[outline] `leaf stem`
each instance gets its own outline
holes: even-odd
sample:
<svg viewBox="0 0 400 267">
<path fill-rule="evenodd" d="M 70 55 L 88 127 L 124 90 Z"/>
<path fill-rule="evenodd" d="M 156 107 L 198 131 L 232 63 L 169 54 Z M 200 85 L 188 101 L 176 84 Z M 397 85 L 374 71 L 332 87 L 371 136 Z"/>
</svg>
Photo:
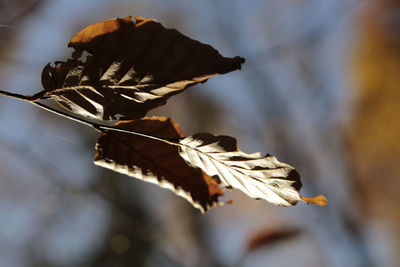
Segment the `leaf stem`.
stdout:
<svg viewBox="0 0 400 267">
<path fill-rule="evenodd" d="M 27 102 L 49 112 L 65 118 L 69 119 L 90 127 L 97 131 L 102 132 L 105 130 L 110 131 L 115 131 L 130 134 L 147 138 L 155 140 L 176 146 L 180 146 L 180 144 L 171 140 L 161 138 L 147 134 L 125 129 L 118 128 L 114 126 L 109 126 L 101 124 L 95 122 L 91 122 L 81 118 L 63 112 L 41 103 L 37 101 L 41 99 L 48 98 L 44 96 L 46 92 L 42 91 L 32 96 L 28 96 L 9 92 L 0 90 L 0 95 L 2 95 Z"/>
<path fill-rule="evenodd" d="M 177 143 L 167 139 L 163 139 L 158 137 L 147 134 L 142 133 L 134 131 L 123 129 L 111 126 L 107 126 L 98 124 L 95 124 L 98 129 L 103 130 L 109 130 L 114 131 L 131 134 L 144 137 L 163 142 L 168 144 L 177 146 L 181 146 L 181 144 L 179 143 Z"/>
</svg>

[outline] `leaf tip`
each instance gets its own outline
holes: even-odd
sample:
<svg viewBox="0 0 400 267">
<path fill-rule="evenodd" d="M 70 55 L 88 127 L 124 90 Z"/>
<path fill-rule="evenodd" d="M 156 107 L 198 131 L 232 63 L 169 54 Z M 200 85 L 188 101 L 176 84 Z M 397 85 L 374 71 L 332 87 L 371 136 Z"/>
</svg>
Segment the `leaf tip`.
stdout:
<svg viewBox="0 0 400 267">
<path fill-rule="evenodd" d="M 237 57 L 234 57 L 234 61 L 235 60 L 240 64 L 246 63 L 245 62 L 245 58 L 239 56 L 235 56 Z"/>
<path fill-rule="evenodd" d="M 319 206 L 324 206 L 328 204 L 328 201 L 325 196 L 321 195 L 318 195 L 314 197 L 308 197 L 300 196 L 300 198 L 308 204 L 315 204 Z"/>
</svg>

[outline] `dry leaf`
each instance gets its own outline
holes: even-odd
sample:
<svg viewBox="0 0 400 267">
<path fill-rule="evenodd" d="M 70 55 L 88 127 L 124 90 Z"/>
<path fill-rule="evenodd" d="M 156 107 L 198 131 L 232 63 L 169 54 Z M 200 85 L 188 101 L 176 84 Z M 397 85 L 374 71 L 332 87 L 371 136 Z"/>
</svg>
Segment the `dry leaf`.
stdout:
<svg viewBox="0 0 400 267">
<path fill-rule="evenodd" d="M 200 170 L 191 167 L 180 157 L 177 146 L 170 145 L 156 140 L 130 134 L 113 131 L 106 131 L 100 138 L 97 143 L 96 148 L 95 164 L 145 181 L 157 184 L 162 187 L 172 190 L 177 194 L 185 198 L 197 208 L 204 212 L 210 208 L 221 204 L 217 198 L 225 192 L 217 186 L 210 177 Z M 115 127 L 139 132 L 167 139 L 182 137 L 182 135 L 178 127 L 172 119 L 154 117 L 152 118 L 144 118 L 140 120 L 119 122 Z"/>
<path fill-rule="evenodd" d="M 180 155 L 191 165 L 199 168 L 212 177 L 218 177 L 220 184 L 228 188 L 232 187 L 242 191 L 251 197 L 257 199 L 264 199 L 276 205 L 287 206 L 295 205 L 302 198 L 299 193 L 301 186 L 300 176 L 290 165 L 280 162 L 274 157 L 270 155 L 263 156 L 259 153 L 248 154 L 241 151 L 237 148 L 236 140 L 228 136 L 217 136 L 207 133 L 200 133 L 186 138 L 180 141 L 181 146 Z M 314 204 L 320 204 L 321 202 L 315 200 Z"/>
<path fill-rule="evenodd" d="M 218 201 L 218 196 L 223 195 L 223 191 L 217 186 L 219 185 L 229 188 L 236 188 L 256 199 L 264 199 L 276 205 L 287 206 L 295 205 L 299 200 L 320 205 L 327 205 L 326 197 L 320 196 L 310 198 L 304 197 L 299 194 L 301 186 L 300 176 L 290 165 L 280 162 L 274 157 L 270 155 L 263 156 L 259 153 L 248 154 L 238 150 L 235 139 L 228 136 L 217 136 L 207 133 L 202 133 L 183 138 L 177 126 L 171 119 L 163 118 L 144 118 L 140 120 L 121 122 L 114 125 L 120 129 L 124 129 L 150 135 L 170 141 L 169 143 L 130 133 L 123 133 L 116 131 L 108 131 L 104 133 L 96 145 L 97 153 L 95 159 L 96 164 L 130 176 L 154 183 L 171 190 L 188 200 L 196 207 L 204 212 L 211 207 L 222 204 Z M 204 173 L 199 170 L 194 168 L 200 168 Z"/>
<path fill-rule="evenodd" d="M 259 248 L 263 246 L 275 245 L 278 242 L 284 241 L 295 237 L 299 235 L 302 232 L 298 229 L 273 229 L 275 230 L 268 229 L 268 230 L 261 232 L 258 233 L 252 236 L 247 243 L 247 251 L 251 251 Z"/>
<path fill-rule="evenodd" d="M 245 59 L 239 57 L 231 58 L 226 58 L 222 56 L 212 47 L 189 38 L 174 29 L 166 29 L 161 24 L 151 20 L 135 17 L 136 23 L 129 17 L 122 19 L 112 19 L 88 26 L 73 37 L 68 45 L 75 49 L 71 59 L 65 62 L 57 62 L 55 67 L 48 65 L 42 71 L 42 83 L 46 92 L 44 98 L 50 97 L 65 108 L 75 113 L 92 118 L 106 120 L 119 119 L 137 119 L 142 117 L 150 110 L 164 104 L 169 97 L 179 93 L 190 86 L 202 82 L 213 76 L 239 69 Z M 80 58 L 84 50 L 89 53 L 86 59 Z"/>
</svg>

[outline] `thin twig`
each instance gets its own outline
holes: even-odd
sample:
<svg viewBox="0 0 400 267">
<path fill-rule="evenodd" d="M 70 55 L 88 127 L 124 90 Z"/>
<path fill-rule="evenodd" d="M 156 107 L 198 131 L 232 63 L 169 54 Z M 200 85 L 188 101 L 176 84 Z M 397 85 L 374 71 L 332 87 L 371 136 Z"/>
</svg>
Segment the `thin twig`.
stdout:
<svg viewBox="0 0 400 267">
<path fill-rule="evenodd" d="M 134 131 L 124 129 L 120 129 L 120 128 L 102 125 L 98 125 L 97 127 L 101 130 L 109 130 L 114 131 L 131 134 L 144 137 L 149 138 L 166 143 L 171 145 L 180 146 L 181 146 L 181 144 L 165 139 L 160 138 L 155 136 L 153 136 L 146 134 Z"/>
<path fill-rule="evenodd" d="M 40 92 L 32 96 L 28 96 L 14 93 L 11 93 L 6 91 L 0 90 L 0 95 L 8 96 L 9 97 L 20 100 L 25 101 L 40 108 L 57 115 L 85 125 L 90 127 L 96 130 L 96 131 L 103 132 L 104 130 L 120 132 L 130 134 L 147 138 L 155 140 L 169 144 L 169 145 L 180 146 L 181 144 L 172 141 L 147 134 L 125 129 L 118 128 L 113 126 L 109 126 L 93 122 L 88 121 L 81 118 L 76 117 L 53 108 L 37 101 L 44 98 L 45 91 Z"/>
<path fill-rule="evenodd" d="M 42 91 L 32 96 L 29 96 L 13 93 L 1 90 L 0 91 L 0 95 L 2 95 L 6 96 L 20 100 L 26 101 L 29 102 L 35 101 L 40 99 L 44 96 L 45 92 L 46 91 Z"/>
</svg>

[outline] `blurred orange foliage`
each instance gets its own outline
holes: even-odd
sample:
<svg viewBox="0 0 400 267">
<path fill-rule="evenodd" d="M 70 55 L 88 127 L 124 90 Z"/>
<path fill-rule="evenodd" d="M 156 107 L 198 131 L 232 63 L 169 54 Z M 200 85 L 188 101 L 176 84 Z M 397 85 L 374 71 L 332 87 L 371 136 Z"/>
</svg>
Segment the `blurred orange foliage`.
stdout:
<svg viewBox="0 0 400 267">
<path fill-rule="evenodd" d="M 357 90 L 354 105 L 354 112 L 349 124 L 348 146 L 349 150 L 349 160 L 357 187 L 361 194 L 361 205 L 363 209 L 363 219 L 370 217 L 379 218 L 392 226 L 400 238 L 400 226 L 397 222 L 400 218 L 400 210 L 398 206 L 400 199 L 400 75 L 400 0 L 377 0 L 363 9 L 361 14 L 358 18 L 358 34 L 353 52 L 352 78 L 356 85 Z"/>
</svg>

